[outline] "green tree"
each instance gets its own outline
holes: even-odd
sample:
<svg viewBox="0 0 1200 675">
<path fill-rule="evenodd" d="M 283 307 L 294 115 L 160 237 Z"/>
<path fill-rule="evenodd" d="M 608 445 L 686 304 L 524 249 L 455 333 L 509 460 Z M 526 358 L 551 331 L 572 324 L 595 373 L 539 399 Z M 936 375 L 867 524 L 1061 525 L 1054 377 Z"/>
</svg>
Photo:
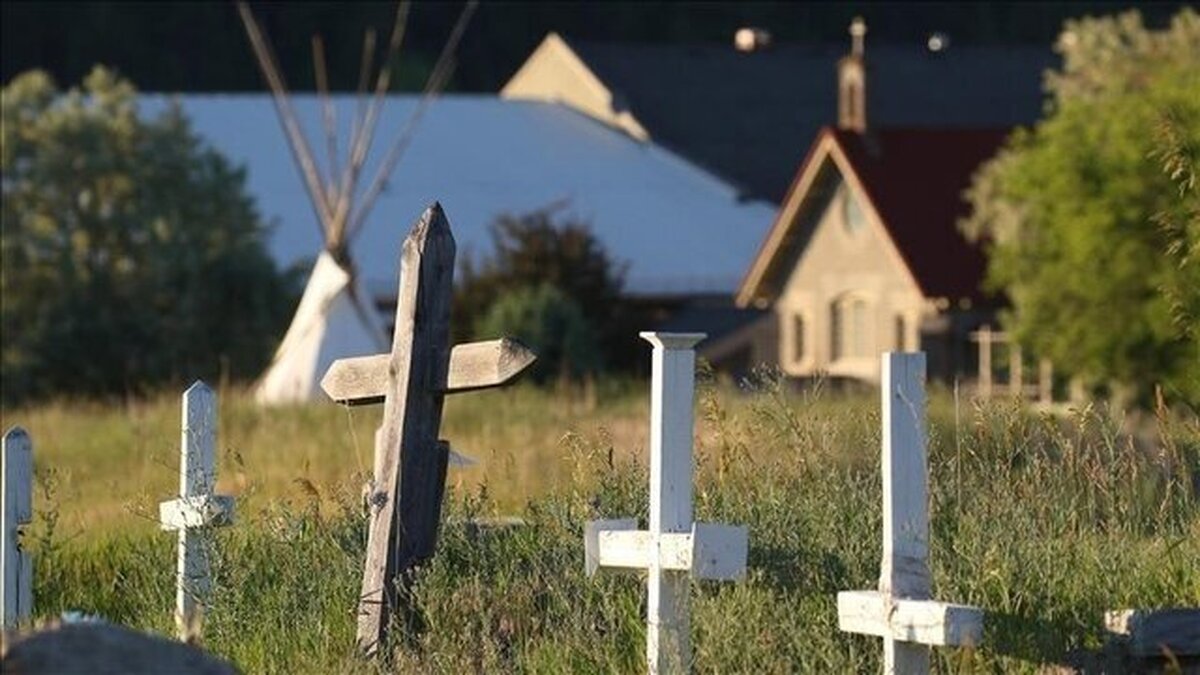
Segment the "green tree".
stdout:
<svg viewBox="0 0 1200 675">
<path fill-rule="evenodd" d="M 514 336 L 538 353 L 539 359 L 532 374 L 535 380 L 542 382 L 555 375 L 565 375 L 577 379 L 588 373 L 595 372 L 601 364 L 594 332 L 577 303 L 556 287 L 544 284 L 519 288 L 498 298 L 476 325 L 476 334 L 486 336 Z"/>
<path fill-rule="evenodd" d="M 607 366 L 613 363 L 613 345 L 630 334 L 626 312 L 621 296 L 624 268 L 614 263 L 585 223 L 567 219 L 556 222 L 551 210 L 542 210 L 518 216 L 503 214 L 491 224 L 493 252 L 479 260 L 464 255 L 455 291 L 453 324 L 459 339 L 496 337 L 496 333 L 478 332 L 482 319 L 500 299 L 517 292 L 547 285 L 556 289 L 576 305 L 592 331 Z"/>
<path fill-rule="evenodd" d="M 1154 131 L 1170 118 L 1177 147 L 1197 147 L 1200 135 L 1200 16 L 1186 8 L 1163 31 L 1147 31 L 1137 11 L 1114 17 L 1068 21 L 1056 45 L 1063 58 L 1062 70 L 1047 74 L 1047 88 L 1053 99 L 1047 116 L 1031 129 L 1017 130 L 1000 153 L 979 171 L 968 193 L 974 212 L 962 225 L 966 234 L 989 243 L 989 284 L 1006 293 L 1012 304 L 1004 322 L 1022 344 L 1092 386 L 1109 386 L 1114 393 L 1146 399 L 1156 384 L 1165 385 L 1170 396 L 1200 403 L 1194 383 L 1200 379 L 1194 315 L 1182 322 L 1170 289 L 1183 289 L 1196 282 L 1197 257 L 1168 262 L 1173 233 L 1155 222 L 1195 208 L 1195 185 L 1183 190 L 1160 165 L 1165 161 Z"/>
<path fill-rule="evenodd" d="M 5 399 L 60 392 L 81 393 L 126 392 L 213 374 L 225 367 L 234 376 L 255 374 L 265 361 L 287 312 L 286 285 L 263 247 L 264 228 L 244 188 L 245 174 L 198 139 L 176 105 L 155 119 L 139 118 L 134 86 L 99 66 L 78 87 L 62 93 L 45 73 L 34 71 L 20 75 L 3 88 L 0 181 L 3 191 L 0 286 L 3 339 L 2 360 Z"/>
</svg>

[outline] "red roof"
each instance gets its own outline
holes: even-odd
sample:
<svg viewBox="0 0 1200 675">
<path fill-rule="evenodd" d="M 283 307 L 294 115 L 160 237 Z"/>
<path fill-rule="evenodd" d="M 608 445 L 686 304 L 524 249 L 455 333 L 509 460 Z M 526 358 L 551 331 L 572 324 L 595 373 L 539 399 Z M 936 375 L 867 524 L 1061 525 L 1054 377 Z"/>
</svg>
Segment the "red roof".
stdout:
<svg viewBox="0 0 1200 675">
<path fill-rule="evenodd" d="M 864 134 L 825 127 L 821 134 L 831 134 L 843 151 L 900 252 L 924 293 L 929 297 L 981 299 L 986 260 L 979 247 L 968 242 L 958 230 L 957 221 L 968 213 L 969 206 L 963 195 L 975 171 L 982 163 L 996 154 L 1008 134 L 1004 129 L 873 129 Z"/>
</svg>

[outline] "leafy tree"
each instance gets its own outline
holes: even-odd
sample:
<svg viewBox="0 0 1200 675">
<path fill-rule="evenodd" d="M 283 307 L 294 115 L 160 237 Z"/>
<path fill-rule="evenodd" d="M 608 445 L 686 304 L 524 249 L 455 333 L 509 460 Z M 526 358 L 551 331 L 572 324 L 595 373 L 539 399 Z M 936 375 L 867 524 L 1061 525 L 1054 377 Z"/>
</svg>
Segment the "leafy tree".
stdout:
<svg viewBox="0 0 1200 675">
<path fill-rule="evenodd" d="M 541 382 L 556 374 L 577 378 L 599 369 L 600 361 L 594 332 L 577 303 L 556 287 L 544 283 L 536 287 L 530 286 L 520 288 L 497 299 L 477 324 L 476 334 L 490 336 L 505 335 L 517 337 L 534 350 L 540 356 L 532 376 Z"/>
<path fill-rule="evenodd" d="M 1061 71 L 1048 74 L 1047 87 L 1053 101 L 1047 117 L 1031 129 L 1016 131 L 1000 154 L 979 171 L 967 195 L 975 208 L 962 227 L 968 235 L 988 241 L 990 249 L 989 278 L 991 285 L 1006 292 L 1013 306 L 1004 321 L 1023 345 L 1094 386 L 1109 385 L 1114 393 L 1146 399 L 1155 384 L 1164 384 L 1170 394 L 1200 403 L 1193 385 L 1200 377 L 1195 338 L 1195 314 L 1181 325 L 1168 289 L 1195 288 L 1197 256 L 1168 263 L 1172 234 L 1154 223 L 1157 214 L 1195 213 L 1195 183 L 1183 190 L 1162 169 L 1154 131 L 1169 117 L 1178 147 L 1196 148 L 1200 137 L 1200 16 L 1186 8 L 1162 31 L 1147 31 L 1137 11 L 1115 17 L 1069 21 L 1056 45 L 1064 60 Z"/>
<path fill-rule="evenodd" d="M 572 220 L 555 221 L 551 210 L 541 210 L 520 216 L 502 215 L 491 224 L 493 252 L 479 261 L 465 255 L 458 274 L 459 282 L 455 291 L 453 324 L 459 339 L 495 337 L 495 332 L 478 333 L 482 319 L 499 300 L 511 294 L 548 285 L 558 290 L 580 310 L 608 363 L 613 353 L 612 345 L 629 331 L 620 294 L 623 282 L 624 268 L 614 263 L 585 223 Z"/>
<path fill-rule="evenodd" d="M 19 75 L 3 89 L 0 179 L 3 192 L 0 285 L 3 338 L 2 361 L 5 399 L 58 392 L 89 393 L 136 391 L 159 383 L 209 376 L 224 367 L 233 375 L 255 374 L 265 361 L 287 312 L 286 285 L 263 247 L 264 228 L 244 188 L 245 174 L 199 140 L 176 105 L 155 119 L 139 118 L 134 86 L 99 66 L 78 87 L 62 93 L 45 73 L 35 71 Z"/>
<path fill-rule="evenodd" d="M 1184 371 L 1185 376 L 1180 384 L 1186 397 L 1193 401 L 1200 401 L 1200 349 L 1200 191 L 1197 174 L 1200 157 L 1200 140 L 1195 133 L 1190 138 L 1184 130 L 1200 127 L 1200 116 L 1185 121 L 1174 115 L 1166 114 L 1158 129 L 1159 148 L 1155 154 L 1162 163 L 1163 171 L 1178 187 L 1178 199 L 1153 218 L 1167 239 L 1166 263 L 1175 267 L 1175 273 L 1168 275 L 1162 290 L 1170 305 L 1173 321 L 1189 346 L 1194 369 Z"/>
</svg>

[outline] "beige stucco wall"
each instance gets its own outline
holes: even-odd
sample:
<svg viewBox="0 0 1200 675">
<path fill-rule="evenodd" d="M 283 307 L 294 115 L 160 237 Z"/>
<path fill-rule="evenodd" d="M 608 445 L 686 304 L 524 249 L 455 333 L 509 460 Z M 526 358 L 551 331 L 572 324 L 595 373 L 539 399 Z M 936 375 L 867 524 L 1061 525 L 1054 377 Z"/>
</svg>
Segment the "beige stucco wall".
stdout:
<svg viewBox="0 0 1200 675">
<path fill-rule="evenodd" d="M 841 202 L 841 191 L 855 189 L 841 179 L 816 222 L 812 236 L 775 305 L 780 333 L 779 351 L 780 365 L 785 373 L 795 376 L 811 376 L 820 372 L 875 382 L 879 380 L 879 352 L 895 348 L 895 318 L 902 315 L 905 324 L 904 349 L 917 349 L 919 324 L 927 304 L 867 201 L 858 196 L 866 221 L 865 225 L 852 233 L 846 230 Z M 866 301 L 867 356 L 832 361 L 831 306 L 833 302 L 852 293 Z M 794 351 L 794 315 L 803 315 L 805 353 L 798 358 Z"/>
<path fill-rule="evenodd" d="M 499 93 L 502 98 L 535 100 L 562 103 L 600 121 L 623 130 L 639 140 L 649 140 L 649 134 L 629 111 L 615 109 L 613 94 L 594 74 L 561 37 L 554 33 L 550 33 Z"/>
</svg>

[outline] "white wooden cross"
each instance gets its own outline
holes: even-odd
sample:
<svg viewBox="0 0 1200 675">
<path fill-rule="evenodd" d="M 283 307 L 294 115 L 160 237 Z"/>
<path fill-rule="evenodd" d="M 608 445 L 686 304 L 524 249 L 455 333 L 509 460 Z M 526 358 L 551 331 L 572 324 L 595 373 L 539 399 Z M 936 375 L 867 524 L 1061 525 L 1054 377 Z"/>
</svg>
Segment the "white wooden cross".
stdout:
<svg viewBox="0 0 1200 675">
<path fill-rule="evenodd" d="M 32 597 L 32 561 L 29 552 L 22 549 L 20 527 L 32 521 L 32 443 L 27 433 L 21 427 L 14 427 L 4 434 L 0 451 L 0 500 L 3 510 L 0 516 L 0 532 L 3 536 L 0 563 L 0 605 L 3 609 L 2 626 L 8 629 L 26 621 L 31 617 Z"/>
<path fill-rule="evenodd" d="M 176 621 L 181 640 L 189 641 L 199 635 L 203 610 L 210 588 L 208 557 L 209 528 L 231 524 L 233 517 L 234 497 L 215 495 L 216 475 L 214 446 L 216 434 L 216 396 L 204 382 L 198 381 L 183 393 L 182 412 L 180 491 L 178 498 L 160 504 L 160 519 L 162 530 L 178 530 Z"/>
<path fill-rule="evenodd" d="M 654 345 L 652 367 L 649 530 L 637 530 L 636 519 L 589 521 L 585 531 L 586 571 L 590 575 L 601 567 L 648 570 L 647 660 L 650 673 L 680 673 L 690 671 L 689 574 L 695 578 L 733 580 L 744 576 L 749 536 L 745 526 L 694 523 L 692 514 L 694 370 L 695 360 L 694 345 L 706 336 L 698 333 L 678 334 L 645 332 L 640 335 Z"/>
<path fill-rule="evenodd" d="M 929 645 L 971 646 L 981 643 L 984 613 L 978 608 L 931 600 L 930 574 L 928 566 L 929 535 L 927 501 L 927 471 L 925 413 L 925 354 L 889 352 L 882 354 L 882 409 L 883 553 L 878 591 L 850 591 L 838 593 L 839 628 L 843 631 L 884 637 L 884 674 L 902 675 L 929 673 Z"/>
</svg>

